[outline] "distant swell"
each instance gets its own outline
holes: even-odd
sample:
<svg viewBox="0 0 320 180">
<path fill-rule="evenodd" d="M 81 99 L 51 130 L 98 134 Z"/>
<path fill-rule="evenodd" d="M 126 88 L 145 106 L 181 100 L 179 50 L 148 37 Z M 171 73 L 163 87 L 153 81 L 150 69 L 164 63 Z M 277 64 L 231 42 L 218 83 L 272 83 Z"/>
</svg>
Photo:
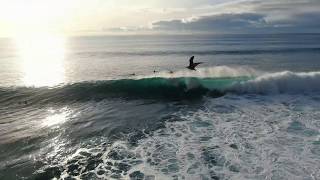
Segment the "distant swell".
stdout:
<svg viewBox="0 0 320 180">
<path fill-rule="evenodd" d="M 90 52 L 81 52 L 77 53 L 78 55 L 95 56 L 101 56 L 105 57 L 106 55 L 111 56 L 157 56 L 178 55 L 230 55 L 247 55 L 268 54 L 282 54 L 291 53 L 312 52 L 320 52 L 320 48 L 279 48 L 277 49 L 263 49 L 241 50 L 204 50 L 206 51 L 201 50 L 197 51 L 198 50 L 192 51 L 141 51 L 131 52 L 111 51 L 113 52 L 104 51 L 96 52 L 98 51 Z"/>
<path fill-rule="evenodd" d="M 158 77 L 137 79 L 127 79 L 77 83 L 51 88 L 44 87 L 40 88 L 27 87 L 5 88 L 0 88 L 0 103 L 22 102 L 27 101 L 31 103 L 57 103 L 75 101 L 73 102 L 94 100 L 98 101 L 108 98 L 141 99 L 175 100 L 201 98 L 205 96 L 216 97 L 220 97 L 227 93 L 244 94 L 273 94 L 286 93 L 290 94 L 315 93 L 320 93 L 320 72 L 296 73 L 287 71 L 283 72 L 266 74 L 254 78 L 245 76 L 239 77 L 199 78 L 191 77 L 167 78 Z"/>
</svg>

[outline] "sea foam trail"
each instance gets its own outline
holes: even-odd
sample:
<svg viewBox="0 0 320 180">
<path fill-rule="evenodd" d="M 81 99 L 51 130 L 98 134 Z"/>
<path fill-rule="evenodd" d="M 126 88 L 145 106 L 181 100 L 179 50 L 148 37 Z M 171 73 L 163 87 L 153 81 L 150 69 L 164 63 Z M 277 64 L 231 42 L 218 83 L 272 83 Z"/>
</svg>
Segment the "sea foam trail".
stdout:
<svg viewBox="0 0 320 180">
<path fill-rule="evenodd" d="M 263 75 L 251 80 L 234 84 L 230 89 L 239 93 L 252 93 L 258 94 L 293 93 L 305 93 L 320 92 L 320 72 L 304 72 L 298 73 L 287 71 L 282 72 L 272 73 Z"/>
</svg>

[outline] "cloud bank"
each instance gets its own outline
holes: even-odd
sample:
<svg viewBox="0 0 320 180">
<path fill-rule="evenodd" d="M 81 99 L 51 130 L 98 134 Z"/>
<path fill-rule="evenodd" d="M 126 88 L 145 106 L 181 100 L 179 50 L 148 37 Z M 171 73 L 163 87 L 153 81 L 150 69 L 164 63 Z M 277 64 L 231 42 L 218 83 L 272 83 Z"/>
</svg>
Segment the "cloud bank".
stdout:
<svg viewBox="0 0 320 180">
<path fill-rule="evenodd" d="M 152 24 L 152 29 L 158 31 L 156 30 L 165 31 L 192 31 L 213 32 L 222 32 L 227 31 L 231 32 L 242 31 L 247 31 L 251 29 L 260 27 L 264 27 L 268 24 L 265 20 L 265 16 L 261 14 L 249 13 L 244 13 L 240 14 L 223 14 L 211 16 L 204 16 L 189 20 L 180 20 L 162 21 L 156 22 Z"/>
<path fill-rule="evenodd" d="M 272 0 L 268 1 L 256 0 L 247 0 L 245 1 L 238 1 L 234 3 L 229 3 L 223 6 L 211 6 L 205 7 L 208 12 L 202 15 L 193 16 L 191 15 L 182 19 L 161 20 L 152 22 L 149 27 L 129 28 L 132 31 L 140 31 L 165 32 L 179 32 L 192 33 L 196 32 L 203 33 L 320 33 L 320 0 Z M 117 29 L 120 31 L 124 29 L 128 30 L 128 28 Z"/>
</svg>

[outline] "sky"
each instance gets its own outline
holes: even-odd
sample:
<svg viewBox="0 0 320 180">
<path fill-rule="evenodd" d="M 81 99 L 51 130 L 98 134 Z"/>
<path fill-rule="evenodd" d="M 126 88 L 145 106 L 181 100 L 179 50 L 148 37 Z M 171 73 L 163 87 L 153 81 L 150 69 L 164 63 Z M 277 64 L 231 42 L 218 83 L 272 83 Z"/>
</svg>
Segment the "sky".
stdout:
<svg viewBox="0 0 320 180">
<path fill-rule="evenodd" d="M 177 33 L 315 33 L 320 32 L 320 0 L 169 0 L 69 0 L 0 0 L 0 36 L 12 36 L 42 33 L 55 33 L 69 35 L 123 34 L 166 33 L 166 34 Z"/>
</svg>

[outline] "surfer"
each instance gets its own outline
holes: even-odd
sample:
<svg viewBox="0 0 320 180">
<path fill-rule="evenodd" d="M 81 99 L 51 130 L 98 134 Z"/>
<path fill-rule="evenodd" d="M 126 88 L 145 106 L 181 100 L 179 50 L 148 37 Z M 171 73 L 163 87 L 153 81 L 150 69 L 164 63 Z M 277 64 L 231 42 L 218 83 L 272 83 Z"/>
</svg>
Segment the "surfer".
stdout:
<svg viewBox="0 0 320 180">
<path fill-rule="evenodd" d="M 195 63 L 193 62 L 194 58 L 194 56 L 192 56 L 189 60 L 189 66 L 185 67 L 191 70 L 197 70 L 194 68 L 200 64 L 202 64 L 202 62 Z"/>
</svg>

